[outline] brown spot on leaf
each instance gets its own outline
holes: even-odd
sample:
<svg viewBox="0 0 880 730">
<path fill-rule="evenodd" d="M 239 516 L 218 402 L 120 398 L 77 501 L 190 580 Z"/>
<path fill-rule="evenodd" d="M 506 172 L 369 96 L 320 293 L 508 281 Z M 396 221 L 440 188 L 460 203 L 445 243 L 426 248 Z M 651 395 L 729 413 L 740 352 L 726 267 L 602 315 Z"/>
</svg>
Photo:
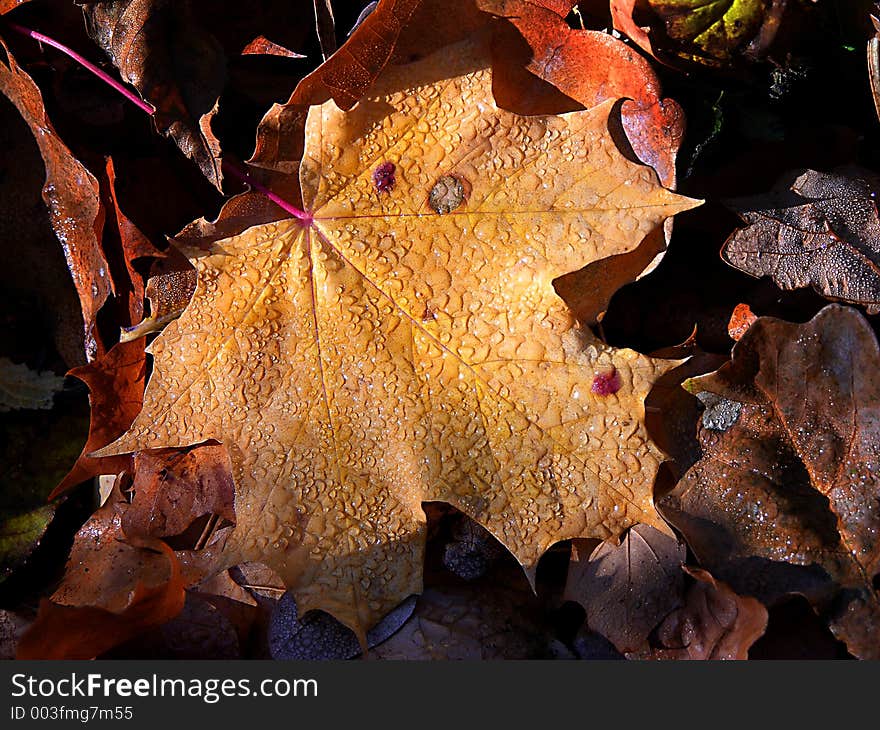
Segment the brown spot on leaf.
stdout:
<svg viewBox="0 0 880 730">
<path fill-rule="evenodd" d="M 444 175 L 437 180 L 430 192 L 428 200 L 429 206 L 438 214 L 446 214 L 451 212 L 459 207 L 463 201 L 465 196 L 465 190 L 462 182 L 459 178 L 449 175 Z"/>
</svg>

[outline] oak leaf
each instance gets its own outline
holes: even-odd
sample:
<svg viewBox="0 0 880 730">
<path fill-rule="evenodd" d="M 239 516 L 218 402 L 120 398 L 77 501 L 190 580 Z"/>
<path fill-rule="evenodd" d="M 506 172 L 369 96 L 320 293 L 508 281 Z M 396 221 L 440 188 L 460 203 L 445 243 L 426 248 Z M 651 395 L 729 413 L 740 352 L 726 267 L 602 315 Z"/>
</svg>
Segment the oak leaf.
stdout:
<svg viewBox="0 0 880 730">
<path fill-rule="evenodd" d="M 606 128 L 612 103 L 561 116 L 519 117 L 494 106 L 487 50 L 468 42 L 408 66 L 388 69 L 367 98 L 345 113 L 331 100 L 309 112 L 300 176 L 307 218 L 263 225 L 189 254 L 200 275 L 196 291 L 187 310 L 151 346 L 155 367 L 141 413 L 128 432 L 99 455 L 220 440 L 230 451 L 236 488 L 235 524 L 215 569 L 251 560 L 268 564 L 292 587 L 300 611 L 323 608 L 360 633 L 409 594 L 420 592 L 426 499 L 451 503 L 486 527 L 532 572 L 547 546 L 571 536 L 613 537 L 637 521 L 663 527 L 652 503 L 652 482 L 662 457 L 645 432 L 643 400 L 654 381 L 673 364 L 608 347 L 580 328 L 551 285 L 555 278 L 598 258 L 626 251 L 669 216 L 697 204 L 661 188 L 653 171 L 621 156 Z"/>
<path fill-rule="evenodd" d="M 810 286 L 828 298 L 863 305 L 870 314 L 880 312 L 880 224 L 875 199 L 880 187 L 880 178 L 866 170 L 850 168 L 836 173 L 825 173 L 809 170 L 788 176 L 768 195 L 732 201 L 731 205 L 748 225 L 732 234 L 723 246 L 722 257 L 731 265 L 756 277 L 769 275 L 783 290 Z"/>
<path fill-rule="evenodd" d="M 743 660 L 748 658 L 748 651 L 752 644 L 765 633 L 769 615 L 765 607 L 754 598 L 739 596 L 725 584 L 716 580 L 705 570 L 684 566 L 684 571 L 695 580 L 684 597 L 684 605 L 671 613 L 656 629 L 655 640 L 660 646 L 642 648 L 626 656 L 631 659 L 692 660 Z"/>
<path fill-rule="evenodd" d="M 880 545 L 875 538 L 880 526 L 880 452 L 877 369 L 880 359 L 877 342 L 868 323 L 856 311 L 831 304 L 805 325 L 768 318 L 758 318 L 734 347 L 732 361 L 714 373 L 689 380 L 689 389 L 713 396 L 720 415 L 703 420 L 699 434 L 705 456 L 691 468 L 673 492 L 661 501 L 662 512 L 682 533 L 702 565 L 739 593 L 752 594 L 770 604 L 789 593 L 801 593 L 817 608 L 831 613 L 832 629 L 860 657 L 878 656 L 880 600 L 873 582 L 880 569 Z"/>
<path fill-rule="evenodd" d="M 684 576 L 681 569 L 686 557 L 686 548 L 674 538 L 645 525 L 637 525 L 630 530 L 619 546 L 602 543 L 588 556 L 574 550 L 566 583 L 565 598 L 579 602 L 586 609 L 586 626 L 611 641 L 621 653 L 637 651 L 642 648 L 652 630 L 669 614 L 680 605 L 684 586 Z"/>
</svg>

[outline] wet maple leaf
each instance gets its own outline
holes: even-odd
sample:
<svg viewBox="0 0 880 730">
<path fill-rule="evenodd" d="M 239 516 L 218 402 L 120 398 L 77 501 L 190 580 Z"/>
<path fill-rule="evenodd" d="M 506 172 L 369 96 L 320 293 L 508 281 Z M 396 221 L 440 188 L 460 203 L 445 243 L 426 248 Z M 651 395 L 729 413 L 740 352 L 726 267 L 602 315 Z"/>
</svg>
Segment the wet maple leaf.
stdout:
<svg viewBox="0 0 880 730">
<path fill-rule="evenodd" d="M 605 346 L 579 327 L 552 285 L 554 278 L 598 258 L 633 248 L 665 218 L 697 204 L 661 188 L 652 169 L 631 163 L 618 152 L 606 127 L 613 101 L 586 112 L 546 117 L 520 117 L 495 107 L 487 51 L 476 43 L 465 43 L 408 66 L 388 69 L 368 97 L 346 113 L 330 101 L 310 111 L 300 177 L 309 217 L 254 227 L 238 236 L 188 251 L 200 275 L 191 305 L 150 347 L 156 363 L 143 410 L 128 433 L 100 454 L 186 445 L 217 438 L 229 448 L 236 487 L 236 526 L 215 562 L 217 569 L 248 560 L 268 564 L 293 588 L 300 611 L 323 607 L 359 633 L 421 585 L 425 499 L 452 503 L 486 527 L 531 571 L 548 545 L 572 536 L 612 537 L 636 521 L 661 526 L 650 491 L 661 456 L 645 432 L 643 400 L 654 380 L 672 364 Z M 590 382 L 614 372 L 615 389 L 592 392 Z M 374 173 L 383 165 L 382 190 Z"/>
<path fill-rule="evenodd" d="M 868 323 L 856 311 L 832 304 L 805 325 L 759 317 L 733 349 L 733 360 L 712 374 L 690 380 L 689 389 L 713 395 L 716 413 L 708 419 L 704 413 L 700 439 L 705 455 L 661 503 L 664 515 L 681 531 L 702 564 L 737 591 L 772 602 L 789 593 L 804 594 L 817 608 L 830 610 L 833 630 L 856 656 L 877 657 L 880 620 L 880 599 L 872 582 L 880 570 L 880 547 L 875 539 L 880 525 L 880 454 L 877 365 L 880 360 L 876 339 Z"/>
</svg>

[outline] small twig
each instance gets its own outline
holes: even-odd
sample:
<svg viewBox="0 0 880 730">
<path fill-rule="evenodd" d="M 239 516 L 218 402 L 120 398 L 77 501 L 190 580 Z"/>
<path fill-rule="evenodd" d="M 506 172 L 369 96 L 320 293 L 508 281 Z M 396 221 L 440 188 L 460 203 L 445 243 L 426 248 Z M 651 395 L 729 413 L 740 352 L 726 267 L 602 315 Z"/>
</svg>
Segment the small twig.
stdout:
<svg viewBox="0 0 880 730">
<path fill-rule="evenodd" d="M 11 30 L 53 47 L 65 54 L 123 95 L 126 99 L 151 116 L 155 114 L 155 108 L 124 85 L 90 62 L 69 47 L 43 34 L 12 22 L 4 22 Z M 311 213 L 303 211 L 289 203 L 255 180 L 246 172 L 227 160 L 222 160 L 222 166 L 225 171 L 247 184 L 296 218 L 309 224 L 313 219 Z"/>
</svg>

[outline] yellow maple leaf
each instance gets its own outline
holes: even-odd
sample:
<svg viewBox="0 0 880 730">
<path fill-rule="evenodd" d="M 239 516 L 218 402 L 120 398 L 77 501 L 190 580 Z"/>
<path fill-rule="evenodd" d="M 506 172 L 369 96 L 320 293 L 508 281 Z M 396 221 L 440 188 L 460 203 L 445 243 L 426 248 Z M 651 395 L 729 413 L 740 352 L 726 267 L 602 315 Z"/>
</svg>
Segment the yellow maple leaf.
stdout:
<svg viewBox="0 0 880 730">
<path fill-rule="evenodd" d="M 631 163 L 619 153 L 606 128 L 611 104 L 561 116 L 519 117 L 493 104 L 488 59 L 479 45 L 469 43 L 387 73 L 350 113 L 330 102 L 309 111 L 300 180 L 311 219 L 261 225 L 213 245 L 210 251 L 188 250 L 200 277 L 191 305 L 150 347 L 156 362 L 142 411 L 130 430 L 101 454 L 188 445 L 215 438 L 229 446 L 236 484 L 236 524 L 216 562 L 217 569 L 245 561 L 265 562 L 282 576 L 303 611 L 323 607 L 360 633 L 408 594 L 420 591 L 425 519 L 420 503 L 437 499 L 454 505 L 491 530 L 530 571 L 549 544 L 576 536 L 610 538 L 636 522 L 663 525 L 652 504 L 652 484 L 662 455 L 646 436 L 643 401 L 652 384 L 672 364 L 606 346 L 581 329 L 553 288 L 553 279 L 599 258 L 631 250 L 667 217 L 698 204 L 661 188 L 652 169 Z M 592 389 L 596 375 L 615 384 Z"/>
</svg>

